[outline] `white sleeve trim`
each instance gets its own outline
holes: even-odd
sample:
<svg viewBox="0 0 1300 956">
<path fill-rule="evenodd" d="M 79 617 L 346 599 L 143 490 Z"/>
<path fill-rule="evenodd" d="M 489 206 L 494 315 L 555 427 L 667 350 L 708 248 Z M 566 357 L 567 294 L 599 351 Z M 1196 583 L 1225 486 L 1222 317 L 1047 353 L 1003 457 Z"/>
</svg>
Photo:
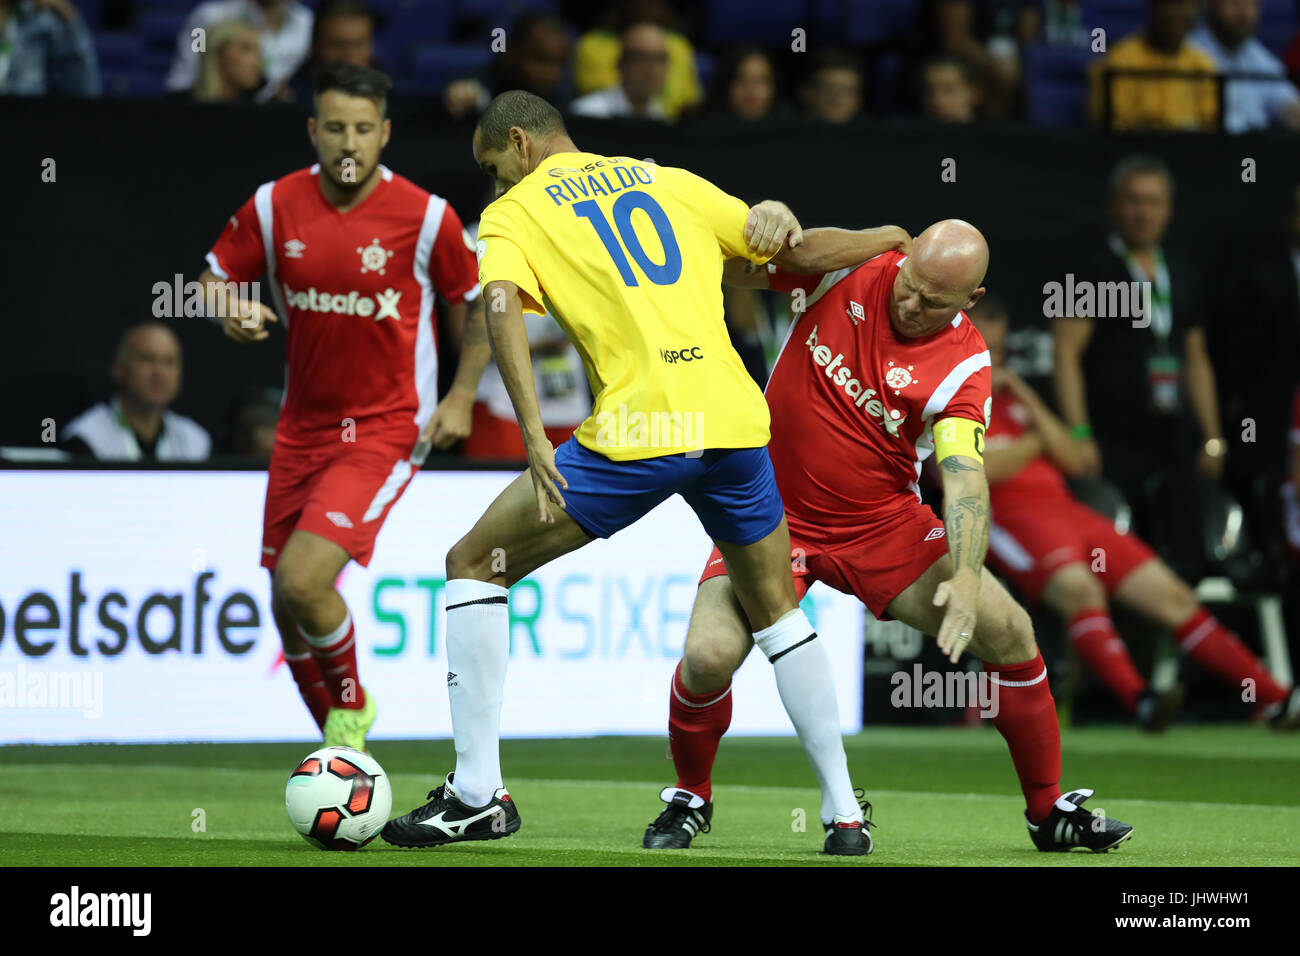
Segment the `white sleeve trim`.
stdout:
<svg viewBox="0 0 1300 956">
<path fill-rule="evenodd" d="M 967 358 L 951 370 L 932 394 L 923 411 L 922 418 L 929 419 L 944 409 L 957 391 L 971 376 L 981 369 L 991 365 L 990 354 L 987 349 Z"/>
</svg>

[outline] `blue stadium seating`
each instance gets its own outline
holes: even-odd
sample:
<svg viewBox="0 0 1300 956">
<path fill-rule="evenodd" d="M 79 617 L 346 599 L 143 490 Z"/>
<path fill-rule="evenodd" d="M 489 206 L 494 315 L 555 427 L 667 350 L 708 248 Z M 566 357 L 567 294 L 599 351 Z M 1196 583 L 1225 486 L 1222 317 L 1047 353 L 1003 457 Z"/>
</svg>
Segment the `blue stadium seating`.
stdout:
<svg viewBox="0 0 1300 956">
<path fill-rule="evenodd" d="M 1026 94 L 1030 122 L 1048 125 L 1081 125 L 1085 118 L 1087 87 L 1087 68 L 1095 56 L 1085 47 L 1060 47 L 1043 45 L 1026 48 L 1024 56 Z"/>
<path fill-rule="evenodd" d="M 82 15 L 88 26 L 93 29 L 99 26 L 101 21 L 102 7 L 102 0 L 72 0 L 73 4 L 79 11 Z"/>
<path fill-rule="evenodd" d="M 447 82 L 461 77 L 478 73 L 486 66 L 492 55 L 486 44 L 475 44 L 471 46 L 462 46 L 439 44 L 418 44 L 411 49 L 409 79 L 411 88 L 416 92 L 433 93 L 441 89 Z"/>
<path fill-rule="evenodd" d="M 175 48 L 179 34 L 184 26 L 187 15 L 185 11 L 153 8 L 140 13 L 136 20 L 136 28 L 149 48 L 170 50 Z"/>
<path fill-rule="evenodd" d="M 105 75 L 112 68 L 138 68 L 143 60 L 145 45 L 141 36 L 137 33 L 99 33 L 94 36 L 94 42 L 99 65 Z"/>
<path fill-rule="evenodd" d="M 157 98 L 163 95 L 163 74 L 153 69 L 112 68 L 102 70 L 103 92 L 105 96 L 124 98 Z"/>
<path fill-rule="evenodd" d="M 368 4 L 380 18 L 379 35 L 391 49 L 403 50 L 415 43 L 444 43 L 450 38 L 452 22 L 452 8 L 449 2 L 421 2 L 417 0 L 368 0 Z"/>
<path fill-rule="evenodd" d="M 789 50 L 793 30 L 798 27 L 806 28 L 809 24 L 808 19 L 803 13 L 801 3 L 757 3 L 753 0 L 711 0 L 708 6 L 706 33 L 708 45 L 724 48 L 744 43 L 758 43 Z"/>
<path fill-rule="evenodd" d="M 872 112 L 880 116 L 896 116 L 902 114 L 904 57 L 898 53 L 888 53 L 878 57 L 874 65 L 871 78 L 866 93 L 869 98 Z"/>
<path fill-rule="evenodd" d="M 1081 17 L 1084 28 L 1090 31 L 1097 27 L 1105 28 L 1107 49 L 1142 26 L 1145 18 L 1144 4 L 1138 0 L 1083 0 L 1081 7 Z"/>
<path fill-rule="evenodd" d="M 1300 25 L 1295 0 L 1262 0 L 1260 24 L 1256 34 L 1260 41 L 1276 55 L 1281 56 L 1295 37 Z"/>
<path fill-rule="evenodd" d="M 870 3 L 850 2 L 846 3 L 846 12 L 842 40 L 850 44 L 871 46 L 888 43 L 896 39 L 909 30 L 916 17 L 917 0 L 874 0 Z"/>
</svg>

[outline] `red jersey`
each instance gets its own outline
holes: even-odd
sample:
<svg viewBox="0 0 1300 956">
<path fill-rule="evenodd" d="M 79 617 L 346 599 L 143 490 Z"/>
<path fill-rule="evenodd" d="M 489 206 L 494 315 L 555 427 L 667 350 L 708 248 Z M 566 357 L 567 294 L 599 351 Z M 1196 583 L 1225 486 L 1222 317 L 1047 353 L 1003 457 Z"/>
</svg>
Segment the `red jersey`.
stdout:
<svg viewBox="0 0 1300 956">
<path fill-rule="evenodd" d="M 819 525 L 854 525 L 864 513 L 900 496 L 919 499 L 917 483 L 923 463 L 933 452 L 932 422 L 955 416 L 986 424 L 991 400 L 990 357 L 982 337 L 961 312 L 949 326 L 928 336 L 913 339 L 897 334 L 891 324 L 890 293 L 905 254 L 891 251 L 856 267 L 819 276 L 800 276 L 777 270 L 771 275 L 771 287 L 784 291 L 815 286 L 806 300 L 807 310 L 795 321 L 765 389 L 772 420 L 771 457 L 787 514 L 797 521 Z"/>
<path fill-rule="evenodd" d="M 342 213 L 325 199 L 318 182 L 319 164 L 262 185 L 228 222 L 206 260 L 217 277 L 238 282 L 265 278 L 272 296 L 263 298 L 286 326 L 287 343 L 285 395 L 276 440 L 305 445 L 336 441 L 345 419 L 413 423 L 421 431 L 436 407 L 438 374 L 434 308 L 435 291 L 455 305 L 478 294 L 477 260 L 459 217 L 445 199 L 429 193 L 381 165 L 379 184 L 360 206 Z"/>
<path fill-rule="evenodd" d="M 995 514 L 1001 509 L 1008 509 L 1028 500 L 1039 506 L 1044 499 L 1061 499 L 1074 500 L 1060 470 L 1044 455 L 1038 455 L 1014 475 L 990 486 L 990 503 Z M 1007 390 L 999 390 L 994 396 L 994 413 L 985 438 L 985 447 L 990 450 L 1023 436 L 1029 429 L 1032 420 L 1030 410 Z"/>
</svg>

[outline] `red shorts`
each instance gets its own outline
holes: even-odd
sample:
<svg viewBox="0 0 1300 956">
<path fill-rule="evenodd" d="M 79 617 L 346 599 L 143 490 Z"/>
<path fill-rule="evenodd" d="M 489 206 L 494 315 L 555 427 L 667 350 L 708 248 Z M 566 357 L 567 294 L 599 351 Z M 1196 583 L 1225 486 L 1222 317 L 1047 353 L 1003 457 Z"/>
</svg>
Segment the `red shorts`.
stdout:
<svg viewBox="0 0 1300 956">
<path fill-rule="evenodd" d="M 1056 499 L 1030 507 L 1011 509 L 999 508 L 994 512 L 990 535 L 988 562 L 991 568 L 1011 580 L 1027 598 L 1037 601 L 1051 577 L 1063 566 L 1081 562 L 1090 568 L 1110 595 L 1133 570 L 1156 556 L 1152 549 L 1135 536 L 1118 532 L 1110 519 L 1072 499 Z"/>
<path fill-rule="evenodd" d="M 913 496 L 902 497 L 860 517 L 854 526 L 818 527 L 802 523 L 787 511 L 791 542 L 791 562 L 797 598 L 801 600 L 815 580 L 860 599 L 876 618 L 887 621 L 886 606 L 922 575 L 937 560 L 948 552 L 944 527 L 932 510 Z M 727 573 L 721 554 L 715 546 L 700 578 L 701 582 Z"/>
<path fill-rule="evenodd" d="M 358 426 L 356 442 L 333 440 L 327 445 L 295 446 L 276 441 L 270 463 L 265 507 L 261 565 L 273 570 L 292 531 L 309 531 L 336 543 L 361 565 L 368 566 L 377 536 L 392 505 L 399 499 L 419 466 L 410 458 L 419 435 L 413 422 L 382 426 Z"/>
<path fill-rule="evenodd" d="M 496 416 L 485 403 L 476 402 L 473 407 L 472 427 L 471 434 L 464 439 L 461 446 L 461 452 L 464 457 L 477 460 L 511 460 L 526 464 L 527 456 L 518 422 L 514 419 L 503 419 Z M 580 423 L 562 426 L 544 426 L 546 436 L 553 446 L 558 447 L 568 440 Z"/>
</svg>

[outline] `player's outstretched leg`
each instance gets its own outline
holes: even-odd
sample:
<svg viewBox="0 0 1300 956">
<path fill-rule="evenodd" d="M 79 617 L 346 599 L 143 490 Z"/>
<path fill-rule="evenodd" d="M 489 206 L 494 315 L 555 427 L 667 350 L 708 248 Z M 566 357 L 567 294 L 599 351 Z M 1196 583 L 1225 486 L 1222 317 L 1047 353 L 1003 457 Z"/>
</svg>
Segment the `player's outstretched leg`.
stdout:
<svg viewBox="0 0 1300 956">
<path fill-rule="evenodd" d="M 381 834 L 386 841 L 402 846 L 435 846 L 466 840 L 499 838 L 519 830 L 519 813 L 503 784 L 499 753 L 500 718 L 509 652 L 508 588 L 540 566 L 587 543 L 592 538 L 564 511 L 553 507 L 554 523 L 542 524 L 537 517 L 537 497 L 529 471 L 521 474 L 497 497 L 467 535 L 451 548 L 446 557 L 447 680 L 457 757 L 456 768 L 443 785 L 430 792 L 428 803 L 388 823 Z"/>
<path fill-rule="evenodd" d="M 355 629 L 349 609 L 333 584 L 351 557 L 336 543 L 310 532 L 298 530 L 292 533 L 282 550 L 273 575 L 273 604 L 284 611 L 309 651 L 330 699 L 329 709 L 322 726 L 325 744 L 346 746 L 366 750 L 366 735 L 375 718 L 376 704 L 360 684 L 357 666 Z"/>
<path fill-rule="evenodd" d="M 1172 630 L 1180 651 L 1194 662 L 1217 675 L 1241 693 L 1248 687 L 1254 688 L 1257 714 L 1278 729 L 1300 729 L 1300 689 L 1284 687 L 1272 678 L 1265 666 L 1246 646 L 1236 634 L 1226 628 L 1198 602 L 1193 591 L 1160 559 L 1151 559 L 1132 571 L 1117 587 L 1116 598 Z"/>
<path fill-rule="evenodd" d="M 698 833 L 709 831 L 713 812 L 711 785 L 711 771 L 720 740 L 729 726 L 732 712 L 731 678 L 752 648 L 752 638 L 742 610 L 733 593 L 726 575 L 702 581 L 694 603 L 682 659 L 674 672 L 669 700 L 669 748 L 677 774 L 676 786 L 663 789 L 659 797 L 667 806 L 645 831 L 642 846 L 647 849 L 686 849 Z"/>
<path fill-rule="evenodd" d="M 803 611 L 798 607 L 790 565 L 790 543 L 784 516 L 774 530 L 758 541 L 743 546 L 717 539 L 716 543 L 725 560 L 731 586 L 753 630 L 752 638 L 773 666 L 780 696 L 812 765 L 823 795 L 822 823 L 827 836 L 823 851 L 835 855 L 867 855 L 873 850 L 862 807 L 850 779 L 841 731 L 831 660 Z"/>
<path fill-rule="evenodd" d="M 1042 591 L 1042 601 L 1067 621 L 1067 637 L 1082 661 L 1101 680 L 1135 717 L 1140 729 L 1158 733 L 1166 728 L 1180 708 L 1186 689 L 1179 683 L 1161 692 L 1154 691 L 1138 672 L 1125 644 L 1116 629 L 1108 607 L 1105 586 L 1084 562 L 1071 562 L 1058 568 L 1048 580 Z"/>
<path fill-rule="evenodd" d="M 1007 743 L 1027 804 L 1025 819 L 1035 846 L 1042 851 L 1083 846 L 1100 853 L 1131 837 L 1132 826 L 1104 815 L 1094 816 L 1078 807 L 1093 791 L 1081 789 L 1063 797 L 1060 789 L 1061 755 L 1059 726 L 1045 664 L 1035 642 L 1029 615 L 985 568 L 982 572 L 976 629 L 969 648 L 980 657 L 996 691 L 994 725 Z M 932 600 L 939 583 L 951 578 L 951 559 L 945 554 L 886 607 L 889 615 L 931 635 L 938 634 L 944 609 L 935 607 Z M 1079 826 L 1085 816 L 1091 821 L 1086 828 Z"/>
</svg>

